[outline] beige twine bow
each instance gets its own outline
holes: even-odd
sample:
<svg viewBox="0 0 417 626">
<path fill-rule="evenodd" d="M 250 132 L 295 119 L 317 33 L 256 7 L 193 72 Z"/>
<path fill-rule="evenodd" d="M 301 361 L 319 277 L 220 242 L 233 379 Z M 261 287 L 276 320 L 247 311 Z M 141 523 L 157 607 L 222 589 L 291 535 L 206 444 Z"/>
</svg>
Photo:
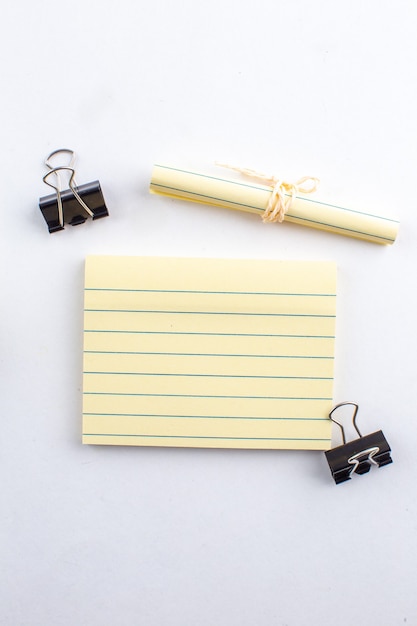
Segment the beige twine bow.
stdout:
<svg viewBox="0 0 417 626">
<path fill-rule="evenodd" d="M 240 168 L 224 164 L 217 163 L 217 165 L 239 172 L 248 177 L 260 180 L 273 188 L 268 204 L 262 215 L 263 222 L 283 222 L 286 214 L 290 209 L 294 201 L 299 193 L 305 194 L 312 193 L 316 191 L 320 182 L 318 178 L 306 176 L 293 183 L 282 180 L 274 176 L 263 174 L 251 169 Z"/>
</svg>

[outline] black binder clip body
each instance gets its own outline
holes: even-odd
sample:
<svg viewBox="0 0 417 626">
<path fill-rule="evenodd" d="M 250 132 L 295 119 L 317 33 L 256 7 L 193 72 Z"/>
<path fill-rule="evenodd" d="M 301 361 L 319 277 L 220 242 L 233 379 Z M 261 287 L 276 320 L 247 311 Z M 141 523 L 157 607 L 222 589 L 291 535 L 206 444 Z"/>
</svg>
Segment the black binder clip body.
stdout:
<svg viewBox="0 0 417 626">
<path fill-rule="evenodd" d="M 352 474 L 355 473 L 362 475 L 370 471 L 372 464 L 380 467 L 392 463 L 390 446 L 381 430 L 365 436 L 362 436 L 356 424 L 356 418 L 359 406 L 352 402 L 344 402 L 335 406 L 329 414 L 329 418 L 341 428 L 343 444 L 325 452 L 329 467 L 336 484 L 349 480 Z M 355 407 L 352 421 L 359 438 L 346 443 L 344 427 L 331 416 L 340 406 L 351 405 Z"/>
<path fill-rule="evenodd" d="M 109 215 L 105 203 L 99 181 L 76 186 L 74 165 L 75 155 L 73 151 L 68 149 L 60 149 L 53 152 L 47 157 L 45 164 L 49 170 L 42 180 L 57 192 L 39 199 L 39 206 L 51 233 L 64 229 L 64 224 L 78 225 L 84 223 L 89 217 L 94 220 Z M 53 167 L 50 160 L 60 153 L 70 154 L 70 161 L 68 165 Z M 68 189 L 62 191 L 60 173 L 68 172 L 69 178 Z M 53 175 L 55 184 L 49 180 Z"/>
</svg>

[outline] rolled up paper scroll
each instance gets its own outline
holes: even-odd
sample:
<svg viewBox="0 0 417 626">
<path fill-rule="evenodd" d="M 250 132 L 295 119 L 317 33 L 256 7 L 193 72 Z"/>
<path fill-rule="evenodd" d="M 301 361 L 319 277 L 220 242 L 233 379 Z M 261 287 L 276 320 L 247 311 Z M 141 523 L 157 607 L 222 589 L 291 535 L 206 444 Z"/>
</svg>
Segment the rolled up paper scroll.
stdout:
<svg viewBox="0 0 417 626">
<path fill-rule="evenodd" d="M 222 177 L 193 172 L 164 165 L 154 165 L 149 191 L 153 193 L 206 204 L 254 213 L 262 217 L 269 211 L 271 196 L 276 193 L 277 186 L 260 184 L 247 180 L 230 180 Z M 361 239 L 380 244 L 392 244 L 395 240 L 400 222 L 389 218 L 375 215 L 362 211 L 349 209 L 298 195 L 304 189 L 284 182 L 282 196 L 289 198 L 287 209 L 283 217 L 285 221 Z M 286 193 L 287 187 L 292 189 L 292 193 Z M 242 170 L 243 174 L 252 171 Z M 268 216 L 264 221 L 271 221 Z"/>
</svg>

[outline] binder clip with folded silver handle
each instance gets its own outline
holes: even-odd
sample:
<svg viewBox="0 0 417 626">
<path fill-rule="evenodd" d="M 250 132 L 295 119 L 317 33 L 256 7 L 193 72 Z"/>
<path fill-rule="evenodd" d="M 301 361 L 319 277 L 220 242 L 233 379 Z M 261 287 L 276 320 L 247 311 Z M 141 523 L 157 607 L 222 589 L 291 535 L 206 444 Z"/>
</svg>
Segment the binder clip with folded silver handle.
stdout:
<svg viewBox="0 0 417 626">
<path fill-rule="evenodd" d="M 380 467 L 392 463 L 391 450 L 385 436 L 381 430 L 365 436 L 362 436 L 356 424 L 356 419 L 358 411 L 358 405 L 352 402 L 342 402 L 334 407 L 328 417 L 341 428 L 343 444 L 325 452 L 329 467 L 336 484 L 349 480 L 353 473 L 361 475 L 370 471 L 372 465 Z M 342 425 L 334 419 L 333 414 L 339 408 L 348 405 L 352 405 L 354 409 L 352 420 L 353 425 L 360 438 L 358 438 L 346 443 L 345 431 Z"/>
</svg>

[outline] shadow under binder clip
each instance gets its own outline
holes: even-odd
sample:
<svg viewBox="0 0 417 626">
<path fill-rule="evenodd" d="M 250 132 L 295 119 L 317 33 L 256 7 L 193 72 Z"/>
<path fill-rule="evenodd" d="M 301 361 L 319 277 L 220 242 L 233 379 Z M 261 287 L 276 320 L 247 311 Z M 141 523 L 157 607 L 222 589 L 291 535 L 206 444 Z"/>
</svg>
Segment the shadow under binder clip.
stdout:
<svg viewBox="0 0 417 626">
<path fill-rule="evenodd" d="M 329 467 L 336 484 L 349 480 L 352 474 L 355 473 L 362 475 L 370 471 L 372 465 L 380 467 L 392 463 L 390 447 L 386 439 L 381 430 L 365 436 L 362 436 L 356 424 L 356 418 L 358 411 L 358 405 L 352 402 L 344 402 L 335 406 L 329 414 L 329 418 L 341 428 L 343 444 L 325 452 Z M 341 407 L 348 405 L 352 405 L 354 409 L 352 420 L 353 426 L 360 437 L 347 443 L 343 426 L 332 417 L 333 413 Z"/>
<path fill-rule="evenodd" d="M 40 198 L 39 206 L 51 233 L 64 229 L 64 224 L 78 225 L 84 223 L 90 216 L 93 220 L 103 217 L 108 216 L 108 212 L 101 189 L 99 181 L 95 181 L 77 186 L 75 180 L 75 171 L 74 167 L 75 155 L 74 151 L 67 149 L 59 149 L 52 152 L 45 161 L 45 165 L 49 170 L 42 179 L 46 184 L 55 189 L 56 193 Z M 53 166 L 51 162 L 57 155 L 63 153 L 70 155 L 70 159 L 68 165 Z M 62 191 L 60 173 L 67 172 L 69 177 L 68 188 Z M 50 182 L 50 178 L 54 178 L 54 182 Z"/>
</svg>

